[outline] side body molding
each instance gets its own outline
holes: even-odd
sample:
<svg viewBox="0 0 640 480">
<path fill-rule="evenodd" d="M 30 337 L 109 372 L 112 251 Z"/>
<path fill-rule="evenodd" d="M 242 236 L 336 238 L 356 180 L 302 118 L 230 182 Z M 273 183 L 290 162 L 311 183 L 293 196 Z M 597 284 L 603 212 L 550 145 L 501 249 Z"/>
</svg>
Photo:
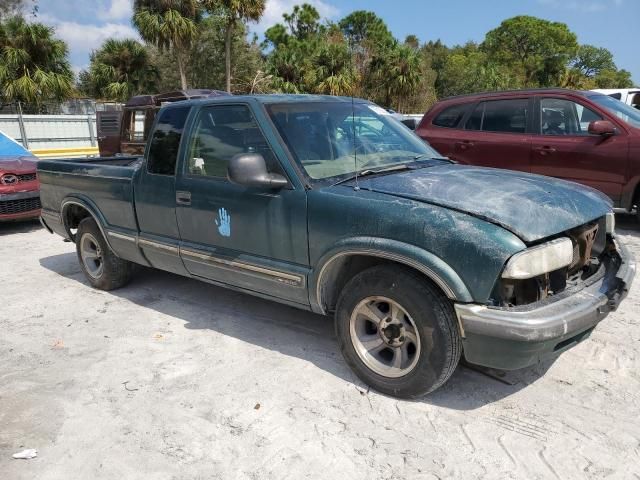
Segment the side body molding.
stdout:
<svg viewBox="0 0 640 480">
<path fill-rule="evenodd" d="M 358 255 L 382 258 L 406 265 L 419 271 L 434 282 L 450 299 L 460 302 L 472 302 L 473 299 L 467 287 L 457 273 L 445 262 L 434 254 L 416 246 L 389 239 L 372 237 L 355 237 L 344 239 L 336 244 L 319 259 L 309 279 L 309 294 L 312 310 L 317 313 L 326 314 L 326 294 L 327 288 L 335 278 L 336 271 L 349 256 Z"/>
</svg>

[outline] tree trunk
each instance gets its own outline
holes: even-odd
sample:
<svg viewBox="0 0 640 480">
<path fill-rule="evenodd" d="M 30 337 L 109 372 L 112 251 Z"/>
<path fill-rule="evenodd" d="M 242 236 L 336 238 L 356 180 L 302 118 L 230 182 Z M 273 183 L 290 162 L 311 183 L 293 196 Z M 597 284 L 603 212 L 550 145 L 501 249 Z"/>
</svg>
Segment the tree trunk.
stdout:
<svg viewBox="0 0 640 480">
<path fill-rule="evenodd" d="M 177 61 L 180 75 L 181 83 L 181 87 L 184 91 L 188 88 L 186 74 L 185 72 L 183 60 L 180 52 L 176 52 Z"/>
<path fill-rule="evenodd" d="M 225 66 L 226 88 L 227 92 L 231 93 L 231 45 L 233 33 L 234 24 L 236 19 L 230 18 L 227 24 L 227 28 L 225 34 Z"/>
</svg>

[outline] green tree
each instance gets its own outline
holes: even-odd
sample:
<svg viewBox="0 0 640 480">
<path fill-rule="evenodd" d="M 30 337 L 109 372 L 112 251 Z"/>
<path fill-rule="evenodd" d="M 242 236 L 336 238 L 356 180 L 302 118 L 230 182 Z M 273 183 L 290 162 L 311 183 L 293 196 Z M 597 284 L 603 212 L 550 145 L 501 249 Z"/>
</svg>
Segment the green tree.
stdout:
<svg viewBox="0 0 640 480">
<path fill-rule="evenodd" d="M 578 49 L 575 57 L 571 63 L 572 68 L 576 69 L 585 76 L 590 78 L 595 76 L 604 70 L 615 70 L 617 69 L 614 62 L 612 53 L 607 48 L 600 48 L 590 45 L 581 45 Z"/>
<path fill-rule="evenodd" d="M 231 93 L 231 50 L 234 31 L 236 29 L 239 22 L 258 21 L 264 12 L 265 6 L 265 0 L 204 0 L 203 3 L 205 7 L 210 13 L 224 16 L 226 19 L 226 23 L 224 27 L 225 35 L 225 64 L 226 90 Z"/>
<path fill-rule="evenodd" d="M 369 11 L 360 10 L 353 12 L 339 21 L 338 25 L 342 30 L 350 46 L 361 46 L 366 43 L 376 44 L 381 47 L 389 46 L 396 42 L 384 21 L 373 12 Z"/>
<path fill-rule="evenodd" d="M 366 83 L 367 96 L 386 107 L 405 112 L 416 108 L 408 104 L 408 100 L 416 94 L 422 81 L 423 67 L 419 53 L 412 48 L 401 44 L 395 44 L 395 46 L 378 51 L 372 59 Z"/>
<path fill-rule="evenodd" d="M 483 46 L 492 61 L 506 65 L 512 68 L 519 68 L 523 78 L 523 86 L 545 86 L 553 81 L 552 77 L 560 75 L 570 60 L 576 53 L 578 46 L 576 35 L 570 31 L 566 24 L 549 21 L 529 16 L 516 16 L 502 22 L 499 27 L 487 33 Z"/>
<path fill-rule="evenodd" d="M 283 17 L 286 24 L 289 28 L 290 33 L 299 40 L 303 41 L 319 33 L 321 29 L 320 18 L 319 12 L 310 4 L 305 3 L 300 6 L 296 4 L 290 14 L 284 13 Z"/>
<path fill-rule="evenodd" d="M 470 42 L 462 46 L 453 47 L 447 54 L 438 74 L 437 90 L 439 97 L 445 97 L 476 92 L 500 90 L 511 88 L 516 88 L 520 85 L 521 81 L 517 74 L 505 66 L 490 61 L 486 53 L 479 48 L 477 44 Z"/>
<path fill-rule="evenodd" d="M 412 34 L 405 36 L 404 44 L 407 46 L 416 50 L 420 48 L 420 42 L 417 36 L 413 34 Z"/>
<path fill-rule="evenodd" d="M 198 31 L 187 54 L 189 61 L 186 65 L 185 73 L 190 86 L 194 88 L 209 88 L 221 90 L 225 90 L 225 63 L 219 60 L 224 57 L 225 47 L 225 30 L 226 18 L 220 15 L 206 15 L 198 25 Z M 246 26 L 241 23 L 234 30 L 232 41 L 232 50 L 234 59 L 231 72 L 232 84 L 231 89 L 235 93 L 267 92 L 270 86 L 260 48 L 255 37 L 248 39 Z M 152 46 L 150 53 L 152 63 L 157 66 L 159 72 L 158 91 L 169 91 L 180 87 L 180 79 L 173 59 Z"/>
<path fill-rule="evenodd" d="M 41 23 L 27 23 L 22 17 L 12 17 L 0 23 L 0 95 L 4 101 L 19 101 L 37 104 L 44 100 L 64 100 L 72 95 L 74 77 L 68 59 L 68 49 L 66 43 L 54 37 L 54 29 Z"/>
<path fill-rule="evenodd" d="M 601 71 L 593 78 L 596 88 L 631 88 L 635 86 L 630 72 L 623 69 L 618 70 L 614 69 L 606 69 Z"/>
<path fill-rule="evenodd" d="M 173 51 L 177 62 L 181 81 L 181 87 L 184 89 L 188 88 L 186 73 L 186 55 L 197 33 L 197 23 L 200 18 L 200 12 L 196 0 L 134 0 L 133 22 L 144 40 L 154 45 L 161 51 Z"/>
<path fill-rule="evenodd" d="M 313 62 L 315 69 L 315 76 L 318 80 L 315 90 L 316 93 L 335 95 L 352 95 L 356 84 L 356 75 L 352 65 L 348 48 L 345 42 L 334 42 L 323 45 L 319 50 Z"/>
<path fill-rule="evenodd" d="M 157 89 L 158 71 L 151 62 L 150 55 L 145 46 L 133 39 L 107 39 L 99 50 L 92 53 L 88 72 L 81 74 L 81 82 L 85 92 L 95 97 L 123 102 L 134 95 L 146 92 L 152 92 Z"/>
<path fill-rule="evenodd" d="M 384 21 L 373 12 L 360 10 L 351 13 L 339 21 L 338 25 L 351 51 L 356 72 L 361 81 L 361 85 L 356 89 L 356 93 L 361 96 L 369 96 L 365 89 L 372 86 L 371 82 L 367 81 L 370 75 L 371 64 L 375 57 L 379 64 L 385 53 L 397 43 Z"/>
</svg>

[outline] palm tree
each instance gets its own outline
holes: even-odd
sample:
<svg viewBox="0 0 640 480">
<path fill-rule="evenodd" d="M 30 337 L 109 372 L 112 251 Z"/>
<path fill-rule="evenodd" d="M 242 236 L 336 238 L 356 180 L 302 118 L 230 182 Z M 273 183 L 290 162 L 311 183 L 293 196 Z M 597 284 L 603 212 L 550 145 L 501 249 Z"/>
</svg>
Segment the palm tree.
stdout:
<svg viewBox="0 0 640 480">
<path fill-rule="evenodd" d="M 231 45 L 233 36 L 233 32 L 238 21 L 258 21 L 264 12 L 265 8 L 265 0 L 203 0 L 203 4 L 206 10 L 214 14 L 221 14 L 226 17 L 225 38 L 225 66 L 226 90 L 231 93 Z"/>
<path fill-rule="evenodd" d="M 344 43 L 331 43 L 325 46 L 322 46 L 313 60 L 315 65 L 315 78 L 320 81 L 316 86 L 317 93 L 333 95 L 353 95 L 356 82 L 355 70 L 352 65 L 348 46 Z"/>
<path fill-rule="evenodd" d="M 6 101 L 19 101 L 38 104 L 43 100 L 62 100 L 72 95 L 74 76 L 68 60 L 68 49 L 66 43 L 54 37 L 54 29 L 41 23 L 27 23 L 23 18 L 15 16 L 0 24 L 0 96 Z"/>
<path fill-rule="evenodd" d="M 182 88 L 188 88 L 186 75 L 185 60 L 185 55 L 197 34 L 196 24 L 201 18 L 197 0 L 134 0 L 133 22 L 144 40 L 157 46 L 161 51 L 172 50 L 175 54 L 179 70 Z"/>
<path fill-rule="evenodd" d="M 105 99 L 124 101 L 136 94 L 146 91 L 154 90 L 157 77 L 157 70 L 151 63 L 149 54 L 144 45 L 133 39 L 107 39 L 99 50 L 92 54 L 89 72 L 89 81 L 91 93 Z"/>
<path fill-rule="evenodd" d="M 397 44 L 392 47 L 381 52 L 373 58 L 370 68 L 371 72 L 369 81 L 372 85 L 372 90 L 377 93 L 376 97 L 384 106 L 393 108 L 402 112 L 407 107 L 405 100 L 415 94 L 420 85 L 421 77 L 421 67 L 420 58 L 417 52 L 408 46 Z"/>
</svg>

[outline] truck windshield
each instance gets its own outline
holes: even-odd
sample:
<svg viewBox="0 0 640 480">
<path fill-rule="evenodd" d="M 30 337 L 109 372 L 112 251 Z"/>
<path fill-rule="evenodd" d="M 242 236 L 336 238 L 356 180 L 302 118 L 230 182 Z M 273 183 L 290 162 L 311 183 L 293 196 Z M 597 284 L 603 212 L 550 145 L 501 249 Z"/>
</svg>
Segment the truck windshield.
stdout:
<svg viewBox="0 0 640 480">
<path fill-rule="evenodd" d="M 640 111 L 612 97 L 604 95 L 593 95 L 588 98 L 593 101 L 631 126 L 636 128 L 640 128 Z"/>
<path fill-rule="evenodd" d="M 413 161 L 417 159 L 441 158 L 441 156 L 406 127 L 396 120 L 385 110 L 373 104 L 342 102 L 299 102 L 267 105 L 267 110 L 289 150 L 311 179 L 317 181 L 336 180 L 353 175 L 356 171 L 369 170 Z"/>
</svg>

